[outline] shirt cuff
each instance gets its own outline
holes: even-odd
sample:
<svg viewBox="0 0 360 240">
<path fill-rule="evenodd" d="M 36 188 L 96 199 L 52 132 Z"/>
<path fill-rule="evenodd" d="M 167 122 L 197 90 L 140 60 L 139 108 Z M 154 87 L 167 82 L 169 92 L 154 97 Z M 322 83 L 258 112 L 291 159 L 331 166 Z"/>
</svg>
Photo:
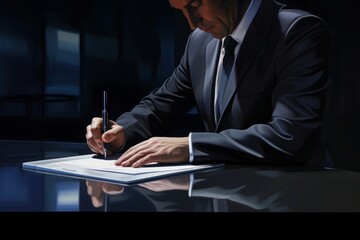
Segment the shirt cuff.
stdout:
<svg viewBox="0 0 360 240">
<path fill-rule="evenodd" d="M 192 163 L 194 159 L 193 149 L 192 144 L 192 134 L 191 131 L 188 137 L 189 149 L 189 162 Z"/>
<path fill-rule="evenodd" d="M 192 172 L 190 175 L 190 181 L 189 185 L 188 196 L 191 197 L 192 195 L 193 183 L 194 179 L 194 175 Z"/>
</svg>

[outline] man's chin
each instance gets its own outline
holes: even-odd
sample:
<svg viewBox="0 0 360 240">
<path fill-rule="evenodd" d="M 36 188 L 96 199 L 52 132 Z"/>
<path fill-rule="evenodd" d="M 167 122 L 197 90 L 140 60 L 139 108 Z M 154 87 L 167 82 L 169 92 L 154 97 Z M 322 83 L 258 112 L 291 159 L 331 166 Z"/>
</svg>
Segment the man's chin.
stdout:
<svg viewBox="0 0 360 240">
<path fill-rule="evenodd" d="M 214 38 L 221 39 L 225 37 L 224 35 L 215 33 L 210 33 Z"/>
<path fill-rule="evenodd" d="M 213 31 L 204 31 L 212 35 L 214 38 L 221 39 L 227 36 L 223 33 L 214 32 L 214 29 L 209 29 Z"/>
</svg>

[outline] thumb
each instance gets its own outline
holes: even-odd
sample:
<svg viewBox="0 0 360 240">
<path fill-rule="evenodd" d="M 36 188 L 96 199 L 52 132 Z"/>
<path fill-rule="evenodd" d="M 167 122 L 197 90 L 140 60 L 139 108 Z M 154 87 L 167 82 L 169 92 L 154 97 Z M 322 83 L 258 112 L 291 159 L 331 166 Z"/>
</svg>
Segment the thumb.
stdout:
<svg viewBox="0 0 360 240">
<path fill-rule="evenodd" d="M 102 141 L 106 143 L 109 143 L 115 140 L 115 136 L 114 134 L 109 132 L 108 130 L 107 132 L 105 132 L 102 136 Z"/>
<path fill-rule="evenodd" d="M 123 133 L 123 127 L 122 127 L 118 125 L 116 126 L 115 126 L 108 131 L 106 132 L 102 135 L 102 141 L 106 143 L 109 143 L 114 141 L 118 138 L 121 138 L 121 136 Z"/>
</svg>

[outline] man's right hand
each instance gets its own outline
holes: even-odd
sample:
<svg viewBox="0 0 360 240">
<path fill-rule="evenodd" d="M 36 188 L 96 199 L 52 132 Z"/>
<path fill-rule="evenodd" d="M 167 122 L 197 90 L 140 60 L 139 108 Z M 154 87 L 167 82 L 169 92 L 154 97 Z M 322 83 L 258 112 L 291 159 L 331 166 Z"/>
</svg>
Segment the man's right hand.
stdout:
<svg viewBox="0 0 360 240">
<path fill-rule="evenodd" d="M 124 128 L 115 122 L 111 120 L 109 121 L 110 127 L 109 125 L 110 130 L 102 134 L 101 127 L 102 129 L 102 124 L 103 118 L 93 118 L 91 124 L 87 126 L 86 131 L 86 136 L 87 144 L 91 150 L 95 153 L 100 154 L 104 154 L 104 150 L 103 143 L 109 143 L 109 150 L 108 154 L 111 154 L 121 148 L 125 143 L 125 139 Z"/>
<path fill-rule="evenodd" d="M 88 180 L 86 181 L 87 191 L 88 194 L 91 198 L 91 200 L 94 207 L 98 208 L 102 206 L 103 206 L 104 200 L 104 194 L 115 195 L 121 194 L 124 190 L 123 186 L 108 183 L 93 181 Z"/>
</svg>

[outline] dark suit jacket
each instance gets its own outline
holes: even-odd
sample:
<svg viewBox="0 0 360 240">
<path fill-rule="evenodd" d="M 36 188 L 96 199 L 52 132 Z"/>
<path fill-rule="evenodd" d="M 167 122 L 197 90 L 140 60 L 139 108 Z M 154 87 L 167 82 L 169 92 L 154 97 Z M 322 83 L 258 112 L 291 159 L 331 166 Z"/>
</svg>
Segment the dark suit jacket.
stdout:
<svg viewBox="0 0 360 240">
<path fill-rule="evenodd" d="M 303 163 L 307 161 L 317 138 L 321 124 L 324 101 L 327 83 L 327 29 L 321 19 L 303 11 L 286 9 L 286 7 L 270 0 L 263 0 L 258 12 L 248 30 L 240 49 L 236 62 L 236 71 L 230 78 L 226 93 L 226 104 L 218 125 L 215 124 L 213 108 L 215 76 L 220 44 L 220 40 L 214 38 L 208 33 L 196 30 L 190 35 L 182 60 L 171 76 L 161 87 L 147 96 L 130 112 L 124 114 L 117 119 L 117 123 L 125 127 L 125 132 L 128 146 L 160 133 L 166 127 L 196 104 L 207 132 L 193 132 L 192 136 L 194 163 L 206 161 L 217 161 L 238 163 L 283 164 Z"/>
</svg>

